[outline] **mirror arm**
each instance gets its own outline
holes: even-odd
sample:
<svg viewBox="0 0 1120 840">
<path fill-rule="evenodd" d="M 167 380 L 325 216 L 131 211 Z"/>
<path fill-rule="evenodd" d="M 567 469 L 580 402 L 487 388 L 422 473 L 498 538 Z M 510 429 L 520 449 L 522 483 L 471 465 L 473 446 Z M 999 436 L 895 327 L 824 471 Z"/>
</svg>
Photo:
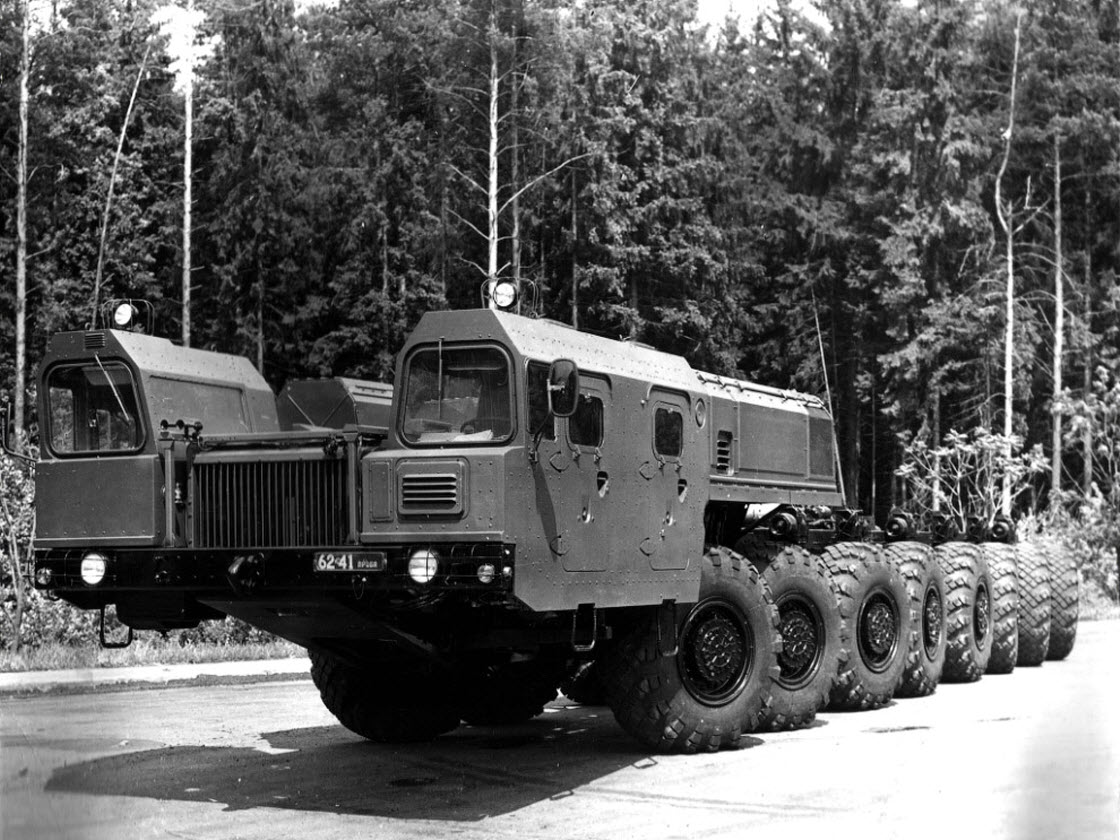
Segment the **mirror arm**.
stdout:
<svg viewBox="0 0 1120 840">
<path fill-rule="evenodd" d="M 11 418 L 12 406 L 10 403 L 6 403 L 3 421 L 3 428 L 0 432 L 0 447 L 6 455 L 32 465 L 36 464 L 36 459 L 18 452 L 10 446 L 9 435 L 9 426 Z"/>
</svg>

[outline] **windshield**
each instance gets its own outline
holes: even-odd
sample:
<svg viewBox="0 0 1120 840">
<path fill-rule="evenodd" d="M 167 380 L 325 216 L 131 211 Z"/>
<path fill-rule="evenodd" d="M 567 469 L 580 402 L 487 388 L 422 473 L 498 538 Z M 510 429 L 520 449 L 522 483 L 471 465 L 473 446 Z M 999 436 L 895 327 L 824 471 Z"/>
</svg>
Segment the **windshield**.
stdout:
<svg viewBox="0 0 1120 840">
<path fill-rule="evenodd" d="M 405 442 L 422 445 L 438 445 L 502 441 L 509 438 L 513 429 L 510 381 L 510 364 L 507 356 L 497 348 L 443 348 L 421 349 L 410 356 L 405 373 L 404 411 L 401 432 Z"/>
<path fill-rule="evenodd" d="M 50 448 L 57 454 L 128 452 L 138 450 L 143 443 L 143 427 L 137 405 L 135 386 L 129 369 L 124 364 L 97 360 L 92 364 L 56 368 L 50 372 L 47 382 L 49 408 Z"/>
</svg>

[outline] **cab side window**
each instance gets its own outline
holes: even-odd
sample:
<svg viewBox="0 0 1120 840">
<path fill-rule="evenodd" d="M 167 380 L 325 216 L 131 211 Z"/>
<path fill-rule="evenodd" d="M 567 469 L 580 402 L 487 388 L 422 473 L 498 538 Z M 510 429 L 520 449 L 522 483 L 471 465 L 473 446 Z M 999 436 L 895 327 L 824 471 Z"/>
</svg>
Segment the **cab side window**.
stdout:
<svg viewBox="0 0 1120 840">
<path fill-rule="evenodd" d="M 603 427 L 603 402 L 598 396 L 581 394 L 575 414 L 569 419 L 568 426 L 570 441 L 576 445 L 597 448 L 602 445 L 604 436 Z"/>
<path fill-rule="evenodd" d="M 680 458 L 683 448 L 683 416 L 680 412 L 666 408 L 659 407 L 655 409 L 654 426 L 654 448 L 656 453 L 663 457 Z"/>
<path fill-rule="evenodd" d="M 534 436 L 544 426 L 543 437 L 555 441 L 555 420 L 549 415 L 548 400 L 548 366 L 539 362 L 530 362 L 528 368 L 528 389 L 529 433 Z"/>
</svg>

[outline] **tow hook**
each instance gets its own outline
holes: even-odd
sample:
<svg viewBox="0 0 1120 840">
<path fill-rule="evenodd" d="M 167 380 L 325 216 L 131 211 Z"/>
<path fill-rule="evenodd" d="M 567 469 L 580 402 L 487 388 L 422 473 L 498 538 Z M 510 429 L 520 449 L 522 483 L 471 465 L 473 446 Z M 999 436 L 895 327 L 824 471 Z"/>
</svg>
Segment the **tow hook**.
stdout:
<svg viewBox="0 0 1120 840">
<path fill-rule="evenodd" d="M 126 648 L 134 641 L 133 628 L 129 625 L 127 636 L 123 641 L 108 641 L 106 634 L 106 608 L 103 604 L 100 609 L 99 640 L 102 648 L 109 649 L 121 649 Z"/>
<path fill-rule="evenodd" d="M 263 581 L 263 564 L 260 555 L 237 555 L 226 571 L 227 579 L 236 594 L 243 596 L 250 595 Z"/>
</svg>

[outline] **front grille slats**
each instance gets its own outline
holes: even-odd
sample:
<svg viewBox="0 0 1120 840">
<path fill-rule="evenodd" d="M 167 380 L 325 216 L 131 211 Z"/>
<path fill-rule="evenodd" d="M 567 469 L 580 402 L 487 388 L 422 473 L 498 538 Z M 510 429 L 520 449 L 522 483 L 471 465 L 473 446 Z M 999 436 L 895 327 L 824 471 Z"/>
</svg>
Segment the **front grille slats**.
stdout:
<svg viewBox="0 0 1120 840">
<path fill-rule="evenodd" d="M 345 461 L 336 459 L 291 461 L 196 462 L 194 466 L 195 495 L 193 505 L 195 545 L 205 548 L 264 548 L 330 546 L 344 544 L 348 533 Z"/>
</svg>

